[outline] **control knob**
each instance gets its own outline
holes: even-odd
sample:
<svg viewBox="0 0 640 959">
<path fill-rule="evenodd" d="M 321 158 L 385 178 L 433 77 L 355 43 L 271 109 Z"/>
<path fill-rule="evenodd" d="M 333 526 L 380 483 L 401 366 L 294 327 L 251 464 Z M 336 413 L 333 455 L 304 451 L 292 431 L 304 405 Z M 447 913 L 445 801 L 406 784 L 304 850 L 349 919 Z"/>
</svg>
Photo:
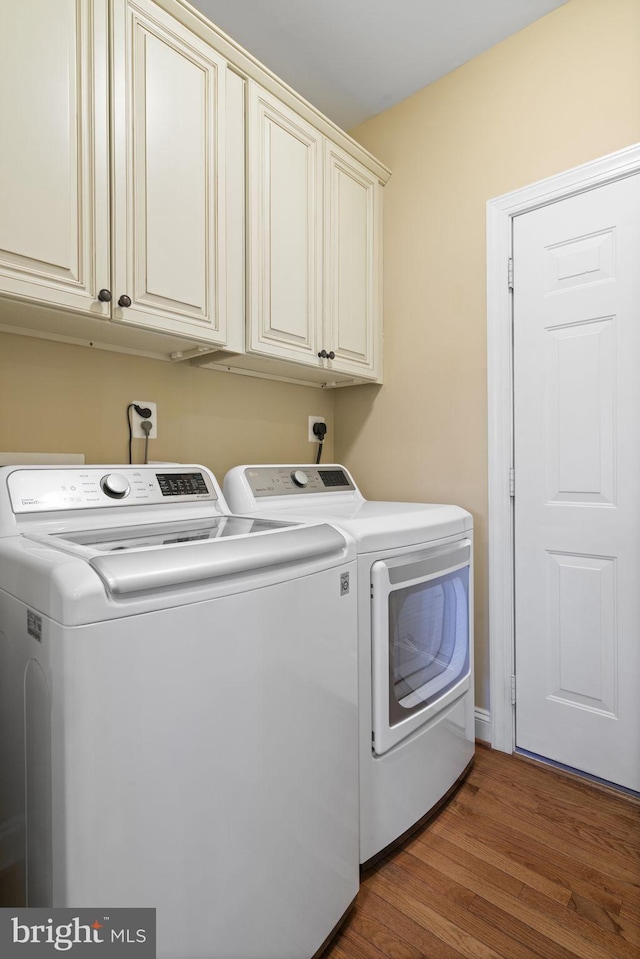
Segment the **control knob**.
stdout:
<svg viewBox="0 0 640 959">
<path fill-rule="evenodd" d="M 291 472 L 291 478 L 295 486 L 302 488 L 306 487 L 309 481 L 309 477 L 305 471 L 298 469 Z"/>
<path fill-rule="evenodd" d="M 105 494 L 114 499 L 121 499 L 127 496 L 130 491 L 130 486 L 126 477 L 121 474 L 115 473 L 111 473 L 102 478 L 100 485 Z"/>
</svg>

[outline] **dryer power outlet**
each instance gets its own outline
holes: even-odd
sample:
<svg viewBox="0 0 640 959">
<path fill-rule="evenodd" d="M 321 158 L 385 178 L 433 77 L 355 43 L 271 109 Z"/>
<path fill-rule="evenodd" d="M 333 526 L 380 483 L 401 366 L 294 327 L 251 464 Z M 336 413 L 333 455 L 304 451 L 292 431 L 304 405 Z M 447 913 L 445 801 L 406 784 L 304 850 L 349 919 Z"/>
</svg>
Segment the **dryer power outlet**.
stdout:
<svg viewBox="0 0 640 959">
<path fill-rule="evenodd" d="M 149 401 L 132 401 L 131 415 L 132 431 L 133 438 L 145 439 L 146 434 L 141 428 L 141 424 L 145 418 L 138 414 L 135 407 L 137 406 L 142 409 L 147 408 L 151 409 L 151 414 L 148 418 L 152 424 L 152 428 L 149 434 L 149 439 L 156 439 L 158 434 L 157 429 L 157 404 Z"/>
</svg>

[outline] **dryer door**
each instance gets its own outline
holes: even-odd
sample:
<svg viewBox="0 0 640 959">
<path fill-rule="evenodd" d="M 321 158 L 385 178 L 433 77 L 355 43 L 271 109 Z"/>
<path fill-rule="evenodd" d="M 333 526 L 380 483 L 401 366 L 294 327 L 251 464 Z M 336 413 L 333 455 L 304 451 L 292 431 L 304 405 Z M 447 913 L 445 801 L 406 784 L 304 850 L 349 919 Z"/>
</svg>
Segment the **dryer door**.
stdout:
<svg viewBox="0 0 640 959">
<path fill-rule="evenodd" d="M 376 562 L 372 568 L 373 747 L 375 753 L 382 754 L 426 723 L 442 709 L 470 688 L 470 638 L 469 587 L 471 542 L 465 539 L 422 552 L 409 554 L 401 558 Z"/>
</svg>

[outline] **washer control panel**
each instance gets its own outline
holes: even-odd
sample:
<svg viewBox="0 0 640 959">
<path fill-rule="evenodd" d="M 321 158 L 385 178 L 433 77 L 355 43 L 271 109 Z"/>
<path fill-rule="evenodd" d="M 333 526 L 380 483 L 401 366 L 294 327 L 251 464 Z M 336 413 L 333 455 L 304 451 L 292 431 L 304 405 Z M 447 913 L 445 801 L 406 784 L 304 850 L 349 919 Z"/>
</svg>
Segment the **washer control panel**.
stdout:
<svg viewBox="0 0 640 959">
<path fill-rule="evenodd" d="M 49 469 L 18 468 L 8 474 L 7 483 L 14 513 L 27 513 L 115 506 L 154 505 L 171 502 L 216 501 L 217 494 L 206 471 L 188 467 L 171 468 L 167 467 L 64 467 Z"/>
<path fill-rule="evenodd" d="M 335 466 L 319 467 L 305 465 L 296 467 L 273 466 L 248 468 L 245 472 L 246 479 L 254 496 L 258 498 L 297 494 L 313 494 L 352 491 L 355 487 L 348 474 L 344 469 Z"/>
</svg>

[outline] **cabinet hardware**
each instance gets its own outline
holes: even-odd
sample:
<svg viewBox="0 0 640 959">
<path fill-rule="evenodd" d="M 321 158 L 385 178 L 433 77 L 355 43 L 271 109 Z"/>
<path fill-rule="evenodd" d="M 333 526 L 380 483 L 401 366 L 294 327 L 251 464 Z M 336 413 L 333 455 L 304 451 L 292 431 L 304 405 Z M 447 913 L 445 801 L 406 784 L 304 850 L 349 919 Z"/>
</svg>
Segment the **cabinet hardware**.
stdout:
<svg viewBox="0 0 640 959">
<path fill-rule="evenodd" d="M 131 298 L 127 295 L 123 293 L 118 300 L 118 304 L 120 307 L 127 308 L 131 306 Z"/>
<path fill-rule="evenodd" d="M 110 302 L 112 299 L 112 295 L 110 290 L 106 289 L 101 289 L 98 294 L 98 300 L 102 302 Z"/>
</svg>

